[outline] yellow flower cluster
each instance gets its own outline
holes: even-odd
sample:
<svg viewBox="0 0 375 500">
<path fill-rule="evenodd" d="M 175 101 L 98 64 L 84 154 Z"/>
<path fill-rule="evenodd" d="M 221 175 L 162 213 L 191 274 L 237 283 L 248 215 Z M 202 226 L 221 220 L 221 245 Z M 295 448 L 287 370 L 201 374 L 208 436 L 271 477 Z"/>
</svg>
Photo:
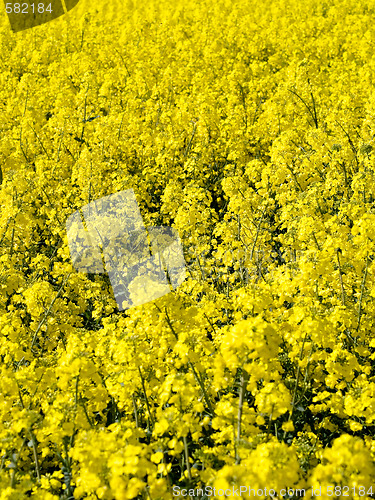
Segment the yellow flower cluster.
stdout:
<svg viewBox="0 0 375 500">
<path fill-rule="evenodd" d="M 209 485 L 217 490 L 247 485 L 255 489 L 301 488 L 335 492 L 335 498 L 367 498 L 375 487 L 375 90 L 375 9 L 372 2 L 349 0 L 236 0 L 173 0 L 82 0 L 69 13 L 46 24 L 20 33 L 12 33 L 4 10 L 0 16 L 0 418 L 0 500 L 137 499 L 173 499 L 173 485 L 190 492 Z M 146 226 L 171 226 L 179 232 L 187 265 L 187 279 L 172 293 L 126 311 L 119 311 L 107 275 L 76 273 L 70 257 L 65 223 L 70 215 L 93 200 L 133 188 Z"/>
</svg>

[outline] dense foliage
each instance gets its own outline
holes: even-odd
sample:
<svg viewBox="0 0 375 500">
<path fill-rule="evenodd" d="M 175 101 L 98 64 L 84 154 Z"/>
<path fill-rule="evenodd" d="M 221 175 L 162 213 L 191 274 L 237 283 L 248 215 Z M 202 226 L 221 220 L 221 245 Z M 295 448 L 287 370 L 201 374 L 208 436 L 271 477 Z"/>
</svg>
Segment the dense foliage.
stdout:
<svg viewBox="0 0 375 500">
<path fill-rule="evenodd" d="M 309 499 L 312 486 L 348 485 L 350 498 L 355 498 L 353 487 L 364 487 L 364 499 L 375 479 L 375 369 L 375 284 L 375 150 L 375 8 L 372 2 L 349 0 L 237 0 L 176 0 L 82 1 L 67 15 L 42 26 L 13 35 L 4 12 L 0 16 L 0 182 L 0 415 L 0 499 L 172 499 L 172 485 L 190 489 L 210 485 L 220 489 L 246 484 L 254 488 L 306 488 Z M 107 276 L 76 273 L 70 260 L 65 223 L 70 214 L 95 199 L 133 187 L 146 225 L 169 225 L 177 229 L 184 246 L 189 278 L 174 292 L 143 306 L 119 312 Z"/>
</svg>

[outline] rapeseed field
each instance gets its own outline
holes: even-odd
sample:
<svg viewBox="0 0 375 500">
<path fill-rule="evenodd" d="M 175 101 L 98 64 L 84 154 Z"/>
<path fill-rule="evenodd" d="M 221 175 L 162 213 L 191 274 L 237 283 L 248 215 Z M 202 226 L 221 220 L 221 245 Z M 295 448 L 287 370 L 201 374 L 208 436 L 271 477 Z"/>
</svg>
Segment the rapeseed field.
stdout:
<svg viewBox="0 0 375 500">
<path fill-rule="evenodd" d="M 69 13 L 42 25 L 13 34 L 4 8 L 0 14 L 0 471 L 0 500 L 137 499 L 210 498 L 300 498 L 303 489 L 305 498 L 372 498 L 375 486 L 375 4 L 369 1 L 343 0 L 172 0 L 82 0 Z M 145 226 L 168 226 L 179 232 L 188 276 L 172 293 L 128 310 L 119 310 L 107 275 L 77 272 L 69 251 L 66 221 L 76 211 L 95 200 L 133 188 Z"/>
</svg>

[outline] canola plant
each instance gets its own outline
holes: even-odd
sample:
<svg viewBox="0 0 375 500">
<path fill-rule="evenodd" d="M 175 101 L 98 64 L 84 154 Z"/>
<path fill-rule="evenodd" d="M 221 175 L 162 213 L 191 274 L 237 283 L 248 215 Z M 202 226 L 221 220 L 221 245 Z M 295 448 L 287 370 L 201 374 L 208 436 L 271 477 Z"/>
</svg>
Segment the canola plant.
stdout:
<svg viewBox="0 0 375 500">
<path fill-rule="evenodd" d="M 260 498 L 298 498 L 297 489 L 310 499 L 320 487 L 321 498 L 371 498 L 375 491 L 375 300 L 375 90 L 375 9 L 374 2 L 349 0 L 199 0 L 80 1 L 74 9 L 49 23 L 13 34 L 4 9 L 0 16 L 0 458 L 0 500 L 137 499 L 164 499 L 224 496 L 227 490 L 249 499 L 240 487 L 248 484 Z M 125 311 L 118 310 L 108 276 L 78 272 L 72 264 L 65 223 L 72 214 L 94 200 L 133 188 L 145 225 L 172 227 L 181 236 L 188 277 L 172 293 Z"/>
</svg>

